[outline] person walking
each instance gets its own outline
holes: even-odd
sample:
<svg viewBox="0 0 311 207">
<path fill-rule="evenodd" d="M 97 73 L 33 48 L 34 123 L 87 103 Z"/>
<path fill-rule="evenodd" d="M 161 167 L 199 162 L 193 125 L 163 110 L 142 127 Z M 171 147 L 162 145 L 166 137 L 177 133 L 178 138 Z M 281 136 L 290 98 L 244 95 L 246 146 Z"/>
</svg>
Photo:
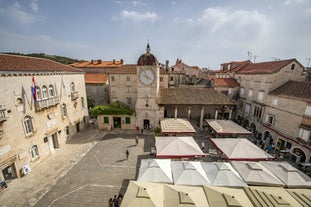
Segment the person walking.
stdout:
<svg viewBox="0 0 311 207">
<path fill-rule="evenodd" d="M 128 161 L 129 153 L 128 149 L 126 149 L 126 150 L 126 158 Z"/>
<path fill-rule="evenodd" d="M 109 207 L 113 207 L 113 199 L 111 197 L 108 202 L 109 206 Z"/>
<path fill-rule="evenodd" d="M 119 207 L 119 203 L 118 200 L 117 195 L 114 195 L 113 202 L 114 207 Z"/>
<path fill-rule="evenodd" d="M 202 151 L 204 151 L 205 147 L 205 142 L 203 142 L 202 141 L 201 146 Z"/>
<path fill-rule="evenodd" d="M 138 145 L 139 141 L 138 136 L 136 136 L 135 141 L 136 145 Z"/>
</svg>

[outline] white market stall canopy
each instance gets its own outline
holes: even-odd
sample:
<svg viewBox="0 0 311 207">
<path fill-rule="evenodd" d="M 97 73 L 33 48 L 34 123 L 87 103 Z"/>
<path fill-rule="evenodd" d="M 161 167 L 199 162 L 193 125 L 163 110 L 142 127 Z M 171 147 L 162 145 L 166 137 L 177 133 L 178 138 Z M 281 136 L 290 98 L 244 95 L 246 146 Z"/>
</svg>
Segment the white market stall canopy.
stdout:
<svg viewBox="0 0 311 207">
<path fill-rule="evenodd" d="M 257 146 L 251 142 L 247 139 L 243 138 L 213 138 L 215 139 L 211 139 L 211 140 L 220 151 L 226 156 L 228 160 L 252 161 L 259 161 L 272 160 L 275 158 L 274 157 Z"/>
<path fill-rule="evenodd" d="M 194 137 L 187 136 L 189 137 L 167 137 L 163 136 L 161 137 L 155 137 L 156 157 L 159 158 L 189 158 L 204 157 L 204 154 L 198 145 L 193 138 Z"/>
<path fill-rule="evenodd" d="M 175 118 L 165 118 L 160 121 L 161 127 L 161 132 L 164 134 L 174 134 L 189 133 L 193 133 L 197 132 L 195 130 L 189 121 L 185 119 Z"/>
<path fill-rule="evenodd" d="M 242 127 L 234 122 L 230 120 L 221 120 L 209 119 L 205 119 L 205 120 L 210 127 L 215 131 L 217 135 L 231 135 L 235 136 L 244 135 L 252 135 L 252 133 L 246 129 Z"/>
<path fill-rule="evenodd" d="M 140 166 L 139 173 L 137 180 L 137 181 L 150 182 L 171 183 L 173 183 L 173 181 L 171 169 L 171 160 L 169 159 L 143 159 Z"/>
</svg>

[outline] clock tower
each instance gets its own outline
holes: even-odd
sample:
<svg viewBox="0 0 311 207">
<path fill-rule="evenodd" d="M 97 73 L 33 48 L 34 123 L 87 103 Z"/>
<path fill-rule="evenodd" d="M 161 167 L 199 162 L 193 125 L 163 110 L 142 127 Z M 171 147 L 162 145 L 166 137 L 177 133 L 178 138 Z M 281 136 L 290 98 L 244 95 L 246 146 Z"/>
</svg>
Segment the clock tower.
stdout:
<svg viewBox="0 0 311 207">
<path fill-rule="evenodd" d="M 139 126 L 140 128 L 155 127 L 159 126 L 159 122 L 163 115 L 164 114 L 160 112 L 160 108 L 156 102 L 159 90 L 159 75 L 160 71 L 159 64 L 155 56 L 151 52 L 150 47 L 148 42 L 146 50 L 146 53 L 141 55 L 138 60 L 137 65 L 137 99 L 135 108 L 136 118 L 136 126 Z"/>
</svg>

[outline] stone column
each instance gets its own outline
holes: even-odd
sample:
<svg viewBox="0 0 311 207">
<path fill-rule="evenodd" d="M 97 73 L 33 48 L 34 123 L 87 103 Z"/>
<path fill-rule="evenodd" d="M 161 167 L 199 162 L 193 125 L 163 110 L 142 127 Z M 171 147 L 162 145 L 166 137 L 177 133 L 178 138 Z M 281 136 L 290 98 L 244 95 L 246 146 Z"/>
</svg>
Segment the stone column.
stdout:
<svg viewBox="0 0 311 207">
<path fill-rule="evenodd" d="M 175 106 L 175 114 L 174 118 L 177 118 L 178 110 L 177 111 L 177 106 Z"/>
<path fill-rule="evenodd" d="M 203 105 L 201 108 L 200 122 L 200 128 L 203 128 L 203 123 L 204 113 L 204 109 L 205 109 Z"/>
</svg>

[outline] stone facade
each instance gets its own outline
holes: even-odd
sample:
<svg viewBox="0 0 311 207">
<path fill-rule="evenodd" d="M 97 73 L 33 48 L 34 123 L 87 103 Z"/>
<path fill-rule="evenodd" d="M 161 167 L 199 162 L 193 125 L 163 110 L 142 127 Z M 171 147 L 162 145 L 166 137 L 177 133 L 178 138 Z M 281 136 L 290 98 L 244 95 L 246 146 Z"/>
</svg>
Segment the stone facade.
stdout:
<svg viewBox="0 0 311 207">
<path fill-rule="evenodd" d="M 0 122 L 0 180 L 9 180 L 23 176 L 30 169 L 45 158 L 53 154 L 57 149 L 62 147 L 70 137 L 88 125 L 88 114 L 84 81 L 84 77 L 82 71 L 70 72 L 65 70 L 71 70 L 69 66 L 61 66 L 57 63 L 47 60 L 34 58 L 30 58 L 30 62 L 33 63 L 35 71 L 16 71 L 13 65 L 11 70 L 6 69 L 2 71 L 3 65 L 0 66 L 1 74 L 1 85 L 0 89 L 1 97 L 1 104 L 0 111 L 1 115 Z M 57 67 L 64 71 L 54 72 L 43 71 L 45 67 L 42 67 L 42 71 L 37 70 L 36 66 L 40 67 L 40 63 L 44 66 L 46 61 L 49 67 Z M 34 87 L 34 82 L 36 86 L 36 93 L 34 96 L 31 87 Z M 23 58 L 16 57 L 18 61 L 23 62 Z M 9 63 L 10 65 L 18 64 L 18 62 Z M 3 59 L 4 56 L 0 56 L 0 63 Z"/>
</svg>

